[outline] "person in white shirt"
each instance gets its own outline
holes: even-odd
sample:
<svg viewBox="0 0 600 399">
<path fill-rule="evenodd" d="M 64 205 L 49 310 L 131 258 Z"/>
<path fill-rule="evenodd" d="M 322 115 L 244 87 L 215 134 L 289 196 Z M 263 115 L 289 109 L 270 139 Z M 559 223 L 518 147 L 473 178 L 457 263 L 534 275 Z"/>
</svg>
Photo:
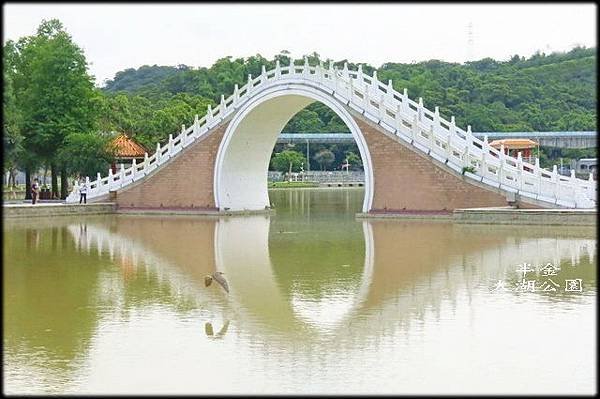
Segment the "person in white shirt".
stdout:
<svg viewBox="0 0 600 399">
<path fill-rule="evenodd" d="M 83 200 L 84 205 L 85 204 L 87 203 L 86 195 L 87 197 L 87 184 L 85 179 L 83 179 L 80 183 L 79 188 L 80 195 L 80 199 L 79 203 L 81 204 Z"/>
</svg>

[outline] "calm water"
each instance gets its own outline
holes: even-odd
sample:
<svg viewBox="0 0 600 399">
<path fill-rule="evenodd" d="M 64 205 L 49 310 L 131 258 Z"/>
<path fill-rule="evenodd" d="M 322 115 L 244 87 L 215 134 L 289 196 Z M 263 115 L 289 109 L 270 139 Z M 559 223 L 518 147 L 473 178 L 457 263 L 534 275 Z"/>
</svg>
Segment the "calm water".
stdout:
<svg viewBox="0 0 600 399">
<path fill-rule="evenodd" d="M 270 197 L 277 209 L 276 216 L 215 218 L 111 215 L 4 222 L 4 389 L 6 393 L 562 393 L 593 393 L 596 385 L 596 232 L 591 228 L 489 226 L 413 221 L 362 221 L 354 218 L 362 203 L 363 190 L 273 190 Z M 230 285 L 229 295 L 218 285 L 204 286 L 204 276 L 222 270 Z M 582 291 L 565 291 L 565 280 L 575 280 L 574 290 L 580 278 Z M 521 292 L 519 266 L 530 263 Z M 526 291 L 528 280 L 535 280 L 534 291 Z M 542 291 L 553 284 L 558 284 L 556 291 Z"/>
</svg>

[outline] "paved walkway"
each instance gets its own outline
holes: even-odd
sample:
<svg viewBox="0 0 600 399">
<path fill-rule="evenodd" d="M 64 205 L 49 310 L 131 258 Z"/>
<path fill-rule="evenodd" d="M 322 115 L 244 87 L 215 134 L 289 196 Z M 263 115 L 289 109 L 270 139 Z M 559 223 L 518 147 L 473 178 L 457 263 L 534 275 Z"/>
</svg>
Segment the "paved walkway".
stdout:
<svg viewBox="0 0 600 399">
<path fill-rule="evenodd" d="M 470 208 L 458 209 L 438 214 L 429 212 L 371 212 L 367 214 L 361 213 L 355 215 L 360 218 L 385 219 L 413 219 L 430 220 L 449 221 L 461 223 L 503 224 L 544 225 L 570 225 L 593 226 L 597 224 L 597 209 L 519 209 L 512 207 L 484 207 L 482 208 Z"/>
<path fill-rule="evenodd" d="M 535 209 L 523 208 L 519 209 L 509 206 L 504 207 L 491 207 L 471 208 L 467 208 L 457 209 L 453 212 L 463 211 L 468 212 L 482 211 L 491 212 L 489 211 L 498 212 L 517 213 L 521 214 L 528 213 L 539 213 L 574 214 L 580 213 L 581 214 L 585 214 L 596 213 L 597 209 L 573 208 L 568 208 L 560 209 L 562 208 L 548 209 Z"/>
<path fill-rule="evenodd" d="M 512 224 L 573 225 L 580 225 L 595 226 L 597 222 L 597 209 L 519 209 L 511 207 L 489 207 L 487 208 L 468 208 L 442 212 L 374 212 L 366 214 L 360 213 L 355 216 L 361 218 L 384 219 L 413 219 L 451 221 L 461 223 Z M 169 214 L 173 215 L 182 214 L 211 215 L 218 216 L 240 214 L 247 214 L 243 212 L 220 212 L 210 209 L 159 209 L 124 208 L 118 211 L 115 203 L 108 202 L 83 204 L 67 204 L 63 202 L 51 202 L 34 204 L 28 203 L 11 203 L 3 205 L 3 217 L 8 218 L 53 216 L 79 214 L 104 214 L 117 213 L 140 214 Z"/>
<path fill-rule="evenodd" d="M 31 207 L 36 206 L 34 207 L 47 206 L 58 206 L 67 205 L 66 203 L 61 201 L 62 202 L 38 202 L 38 203 L 34 205 L 30 202 L 10 202 L 6 202 L 2 205 L 5 207 Z"/>
<path fill-rule="evenodd" d="M 39 217 L 59 216 L 63 215 L 101 214 L 116 213 L 116 203 L 107 203 L 69 204 L 62 202 L 53 202 L 39 203 L 34 205 L 29 202 L 27 203 L 15 203 L 3 204 L 3 218 L 16 218 Z"/>
</svg>

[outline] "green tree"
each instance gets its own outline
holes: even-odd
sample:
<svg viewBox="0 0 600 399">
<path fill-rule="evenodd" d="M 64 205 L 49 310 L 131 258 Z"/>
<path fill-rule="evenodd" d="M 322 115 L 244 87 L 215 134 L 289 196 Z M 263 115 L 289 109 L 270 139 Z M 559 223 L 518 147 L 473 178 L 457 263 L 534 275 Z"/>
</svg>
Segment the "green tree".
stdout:
<svg viewBox="0 0 600 399">
<path fill-rule="evenodd" d="M 114 153 L 115 149 L 111 147 L 110 143 L 112 138 L 110 135 L 103 135 L 92 132 L 93 133 L 71 133 L 65 139 L 64 143 L 59 152 L 58 157 L 67 167 L 67 172 L 71 175 L 77 175 L 83 177 L 88 176 L 91 180 L 95 179 L 97 173 L 105 174 L 109 166 L 114 161 Z"/>
<path fill-rule="evenodd" d="M 92 77 L 87 73 L 87 64 L 82 50 L 77 46 L 58 20 L 54 19 L 48 21 L 44 19 L 38 28 L 36 35 L 20 39 L 15 46 L 15 90 L 17 94 L 18 104 L 23 119 L 22 128 L 24 135 L 24 146 L 39 160 L 50 164 L 52 175 L 52 195 L 58 195 L 57 172 L 61 174 L 61 183 L 60 196 L 65 199 L 67 192 L 67 163 L 61 162 L 57 155 L 61 149 L 67 136 L 74 133 L 91 132 L 96 130 L 98 94 L 94 89 Z"/>
<path fill-rule="evenodd" d="M 21 116 L 17 107 L 12 86 L 12 81 L 11 74 L 7 67 L 6 62 L 3 73 L 4 79 L 3 108 L 3 143 L 4 167 L 10 174 L 10 179 L 14 188 L 15 182 L 14 177 L 19 157 L 23 149 L 22 144 L 23 138 L 20 131 Z"/>
<path fill-rule="evenodd" d="M 325 169 L 330 166 L 334 161 L 335 160 L 335 156 L 333 152 L 327 149 L 323 149 L 319 151 L 318 151 L 313 158 L 320 166 L 322 171 L 323 170 L 327 170 Z"/>
<path fill-rule="evenodd" d="M 4 62 L 4 66 L 3 70 L 5 79 L 3 102 L 4 112 L 4 132 L 5 150 L 9 150 L 5 154 L 5 160 L 9 163 L 4 165 L 9 169 L 16 167 L 24 169 L 26 177 L 26 188 L 25 186 L 26 199 L 31 199 L 31 174 L 40 166 L 41 162 L 38 156 L 30 150 L 28 140 L 29 136 L 23 126 L 24 121 L 19 99 L 21 90 L 25 82 L 20 72 L 26 68 L 20 55 L 19 49 L 26 44 L 27 39 L 23 38 L 18 43 L 11 40 L 7 41 L 3 49 Z"/>
<path fill-rule="evenodd" d="M 277 60 L 280 62 L 280 66 L 286 66 L 290 65 L 291 61 L 290 52 L 287 50 L 281 50 L 274 58 L 276 62 Z"/>
<path fill-rule="evenodd" d="M 271 168 L 278 171 L 283 172 L 287 172 L 289 175 L 293 172 L 299 172 L 302 165 L 306 165 L 306 159 L 303 154 L 296 151 L 290 150 L 284 150 L 284 151 L 277 153 L 272 157 L 271 164 Z"/>
<path fill-rule="evenodd" d="M 287 124 L 284 128 L 282 132 L 309 133 L 321 132 L 324 126 L 323 122 L 320 118 L 318 113 L 312 110 L 307 107 L 298 112 Z"/>
</svg>

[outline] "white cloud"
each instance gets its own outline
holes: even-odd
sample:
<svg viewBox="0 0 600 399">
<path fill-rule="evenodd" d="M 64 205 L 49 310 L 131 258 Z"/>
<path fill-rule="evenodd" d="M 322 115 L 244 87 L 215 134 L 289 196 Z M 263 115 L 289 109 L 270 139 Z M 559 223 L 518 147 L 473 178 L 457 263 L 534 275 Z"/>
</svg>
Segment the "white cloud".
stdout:
<svg viewBox="0 0 600 399">
<path fill-rule="evenodd" d="M 469 54 L 467 28 L 470 21 L 473 26 L 473 57 L 505 59 L 515 54 L 529 56 L 539 49 L 546 52 L 567 50 L 577 44 L 596 46 L 596 12 L 594 4 L 523 5 L 511 4 L 474 5 L 408 4 L 298 4 L 223 4 L 124 4 L 9 4 L 4 4 L 4 39 L 14 39 L 34 33 L 42 19 L 59 18 L 74 39 L 83 49 L 99 84 L 120 70 L 145 64 L 209 66 L 217 59 L 229 55 L 236 57 L 248 56 L 259 53 L 269 58 L 284 48 L 297 57 L 315 50 L 324 57 L 365 62 L 378 66 L 385 62 L 411 62 L 435 58 L 455 62 L 463 62 Z"/>
</svg>

